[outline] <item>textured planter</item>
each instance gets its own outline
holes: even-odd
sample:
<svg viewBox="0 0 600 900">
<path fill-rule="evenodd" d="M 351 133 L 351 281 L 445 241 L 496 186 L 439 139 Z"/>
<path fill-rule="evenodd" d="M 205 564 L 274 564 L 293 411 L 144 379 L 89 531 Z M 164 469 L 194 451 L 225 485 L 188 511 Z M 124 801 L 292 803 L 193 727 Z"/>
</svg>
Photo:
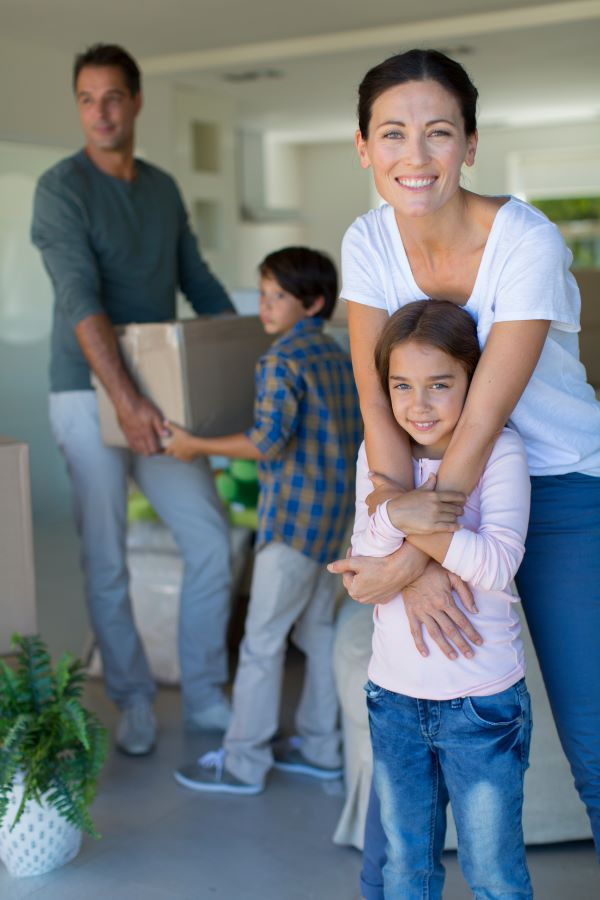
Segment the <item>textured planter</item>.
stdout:
<svg viewBox="0 0 600 900">
<path fill-rule="evenodd" d="M 19 822 L 11 832 L 11 827 L 21 801 L 23 790 L 21 783 L 15 783 L 7 812 L 0 830 L 0 858 L 4 863 L 10 875 L 17 877 L 41 875 L 66 864 L 76 856 L 80 849 L 82 836 L 81 832 L 65 820 L 53 807 L 29 801 Z"/>
</svg>

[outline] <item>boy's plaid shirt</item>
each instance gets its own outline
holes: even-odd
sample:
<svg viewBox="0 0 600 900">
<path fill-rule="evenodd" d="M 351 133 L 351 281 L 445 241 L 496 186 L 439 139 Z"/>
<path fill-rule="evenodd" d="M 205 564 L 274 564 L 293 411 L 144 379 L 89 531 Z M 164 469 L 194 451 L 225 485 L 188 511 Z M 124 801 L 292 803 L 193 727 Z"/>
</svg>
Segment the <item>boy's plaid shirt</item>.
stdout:
<svg viewBox="0 0 600 900">
<path fill-rule="evenodd" d="M 255 423 L 246 435 L 267 458 L 259 463 L 260 492 L 256 549 L 271 541 L 285 543 L 311 558 L 323 563 L 333 560 L 339 555 L 343 538 L 354 507 L 355 467 L 357 453 L 362 437 L 362 423 L 350 360 L 337 343 L 322 331 L 323 320 L 316 317 L 303 319 L 274 343 L 258 362 L 256 372 Z"/>
</svg>

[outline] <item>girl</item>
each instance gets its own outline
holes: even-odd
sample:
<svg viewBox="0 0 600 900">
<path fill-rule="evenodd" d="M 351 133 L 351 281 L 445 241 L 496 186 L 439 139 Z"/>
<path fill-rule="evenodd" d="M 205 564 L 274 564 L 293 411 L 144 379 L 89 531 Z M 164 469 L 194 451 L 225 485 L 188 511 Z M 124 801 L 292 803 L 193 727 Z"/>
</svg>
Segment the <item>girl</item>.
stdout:
<svg viewBox="0 0 600 900">
<path fill-rule="evenodd" d="M 579 293 L 569 267 L 572 258 L 555 226 L 531 206 L 515 198 L 482 196 L 461 188 L 461 167 L 473 165 L 477 146 L 476 113 L 477 91 L 462 66 L 437 51 L 413 50 L 384 61 L 366 74 L 359 89 L 359 127 L 355 138 L 362 166 L 372 168 L 377 189 L 387 203 L 356 220 L 346 234 L 342 250 L 343 296 L 347 300 L 353 364 L 360 396 L 370 470 L 389 476 L 375 498 L 393 494 L 395 504 L 420 505 L 420 530 L 438 533 L 452 513 L 442 494 L 449 489 L 470 495 L 484 469 L 497 435 L 508 419 L 525 443 L 533 491 L 526 557 L 516 579 L 558 729 L 579 792 L 590 817 L 596 848 L 600 855 L 600 409 L 578 357 Z M 461 415 L 439 470 L 435 491 L 415 494 L 407 439 L 397 426 L 373 368 L 373 350 L 390 313 L 407 304 L 434 295 L 466 307 L 476 321 L 482 353 Z M 470 658 L 482 640 L 466 613 L 472 606 L 468 591 L 457 576 L 442 569 L 435 557 L 436 534 L 428 534 L 418 547 L 407 540 L 399 551 L 383 559 L 356 557 L 333 564 L 332 571 L 344 573 L 350 595 L 364 602 L 382 602 L 401 591 L 414 642 L 422 655 L 429 653 L 422 630 L 451 659 Z M 367 818 L 363 891 L 368 900 L 379 900 L 377 805 L 373 803 Z M 460 595 L 464 606 L 456 603 L 452 588 Z"/>
<path fill-rule="evenodd" d="M 446 806 L 450 799 L 456 823 L 461 868 L 475 896 L 489 898 L 532 898 L 522 832 L 523 778 L 528 759 L 531 720 L 519 623 L 509 585 L 523 557 L 528 518 L 530 489 L 525 450 L 516 432 L 504 429 L 494 444 L 490 457 L 456 524 L 449 523 L 427 543 L 427 553 L 470 585 L 478 610 L 478 627 L 484 642 L 473 656 L 452 661 L 432 642 L 429 659 L 422 656 L 413 642 L 402 596 L 374 608 L 373 650 L 366 689 L 374 760 L 374 776 L 387 843 L 387 861 L 383 869 L 385 900 L 412 900 L 441 897 L 444 874 L 441 858 L 444 843 Z M 375 348 L 375 367 L 395 419 L 410 440 L 415 484 L 425 492 L 433 489 L 439 464 L 454 434 L 479 357 L 476 325 L 468 313 L 448 301 L 427 300 L 410 303 L 388 319 Z M 396 551 L 405 540 L 417 548 L 423 545 L 420 520 L 391 498 L 369 515 L 365 498 L 371 489 L 364 444 L 359 453 L 357 473 L 357 509 L 352 545 L 354 554 L 384 556 Z"/>
</svg>

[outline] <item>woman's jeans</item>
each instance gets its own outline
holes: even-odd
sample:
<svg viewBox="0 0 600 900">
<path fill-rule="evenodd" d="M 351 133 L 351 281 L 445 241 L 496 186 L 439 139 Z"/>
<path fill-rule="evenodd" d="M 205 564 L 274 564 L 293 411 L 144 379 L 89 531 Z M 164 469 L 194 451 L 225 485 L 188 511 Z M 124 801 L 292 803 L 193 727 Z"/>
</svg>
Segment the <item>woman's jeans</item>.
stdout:
<svg viewBox="0 0 600 900">
<path fill-rule="evenodd" d="M 600 478 L 574 473 L 560 476 L 532 477 L 532 504 L 525 556 L 516 580 L 563 749 L 569 761 L 576 786 L 590 819 L 597 853 L 600 859 Z"/>
<path fill-rule="evenodd" d="M 446 807 L 450 799 L 457 830 L 460 866 L 476 900 L 525 900 L 532 897 L 521 824 L 524 774 L 528 764 L 531 727 L 530 700 L 523 679 L 508 689 L 490 696 L 461 698 L 443 701 L 421 700 L 388 691 L 370 682 L 366 688 L 374 763 L 374 781 L 381 804 L 381 820 L 387 839 L 387 859 L 382 870 L 385 900 L 431 900 L 441 898 L 445 872 L 441 861 L 446 829 Z"/>
</svg>

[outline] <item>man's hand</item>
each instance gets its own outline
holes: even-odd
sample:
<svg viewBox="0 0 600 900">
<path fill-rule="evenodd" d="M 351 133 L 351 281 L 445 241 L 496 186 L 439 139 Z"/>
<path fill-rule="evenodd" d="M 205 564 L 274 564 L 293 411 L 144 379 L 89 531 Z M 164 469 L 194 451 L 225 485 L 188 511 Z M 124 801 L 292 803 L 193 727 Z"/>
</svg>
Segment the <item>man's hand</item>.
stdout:
<svg viewBox="0 0 600 900">
<path fill-rule="evenodd" d="M 415 580 L 425 570 L 428 559 L 427 555 L 405 543 L 397 552 L 385 557 L 350 556 L 350 549 L 346 559 L 335 561 L 327 566 L 328 571 L 337 574 L 342 574 L 345 589 L 351 598 L 362 604 L 375 604 L 388 602 L 402 591 L 405 585 Z"/>
<path fill-rule="evenodd" d="M 139 395 L 133 400 L 129 397 L 127 402 L 115 407 L 118 421 L 130 448 L 133 452 L 147 456 L 161 452 L 161 440 L 166 434 L 163 424 L 163 417 L 158 409 L 148 398 Z"/>
<path fill-rule="evenodd" d="M 404 588 L 402 595 L 412 636 L 418 651 L 423 656 L 428 656 L 429 652 L 424 642 L 422 630 L 423 626 L 432 639 L 449 659 L 457 659 L 456 647 L 467 659 L 473 657 L 473 650 L 468 641 L 476 645 L 482 644 L 482 639 L 469 620 L 456 604 L 452 591 L 456 592 L 465 608 L 475 614 L 477 609 L 470 590 L 460 578 L 444 569 L 437 563 L 430 561 L 424 573 L 411 584 Z"/>
<path fill-rule="evenodd" d="M 457 518 L 463 514 L 466 496 L 458 491 L 435 491 L 436 476 L 432 473 L 418 489 L 402 492 L 394 482 L 376 473 L 370 473 L 369 477 L 375 488 L 366 499 L 370 516 L 379 505 L 389 499 L 387 511 L 393 525 L 407 534 L 429 534 L 437 532 L 454 532 L 458 530 Z"/>
<path fill-rule="evenodd" d="M 140 394 L 124 365 L 119 348 L 113 325 L 105 313 L 91 314 L 80 321 L 75 325 L 75 335 L 83 353 L 91 368 L 104 386 L 114 406 L 118 422 L 132 451 L 147 456 L 160 452 L 163 433 L 162 416 L 160 412 L 149 399 Z"/>
</svg>

